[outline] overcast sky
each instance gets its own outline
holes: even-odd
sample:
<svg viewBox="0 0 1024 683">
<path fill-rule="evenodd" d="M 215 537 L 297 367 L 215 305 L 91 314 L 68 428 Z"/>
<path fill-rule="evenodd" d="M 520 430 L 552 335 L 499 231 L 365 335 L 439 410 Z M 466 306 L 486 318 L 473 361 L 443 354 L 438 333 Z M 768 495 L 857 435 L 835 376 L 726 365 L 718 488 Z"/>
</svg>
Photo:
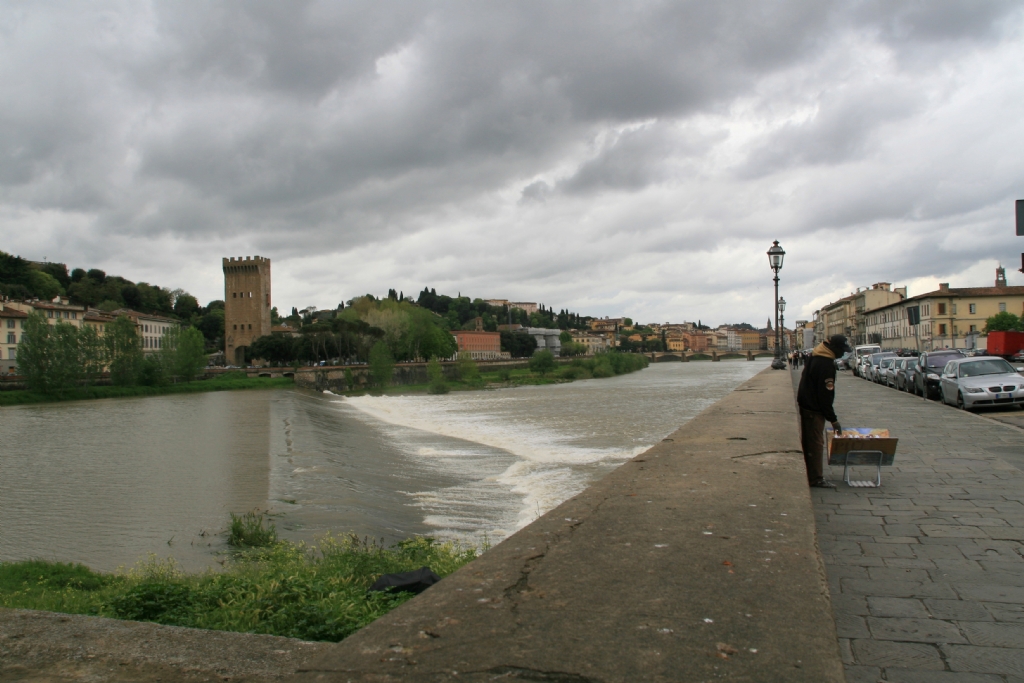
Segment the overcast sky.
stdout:
<svg viewBox="0 0 1024 683">
<path fill-rule="evenodd" d="M 258 254 L 272 258 L 274 305 L 331 307 L 356 295 L 396 288 L 415 295 L 425 284 L 445 293 L 535 301 L 592 315 L 629 315 L 641 321 L 764 322 L 772 313 L 772 276 L 765 253 L 774 238 L 788 251 L 781 277 L 789 321 L 872 282 L 887 281 L 921 294 L 942 281 L 957 286 L 991 285 L 999 261 L 1017 285 L 1024 239 L 1014 236 L 1013 200 L 1024 196 L 1024 3 L 981 0 L 739 2 L 311 2 L 31 2 L 0 2 L 0 249 L 36 260 L 61 261 L 192 292 L 203 302 L 224 296 L 220 257 Z"/>
</svg>

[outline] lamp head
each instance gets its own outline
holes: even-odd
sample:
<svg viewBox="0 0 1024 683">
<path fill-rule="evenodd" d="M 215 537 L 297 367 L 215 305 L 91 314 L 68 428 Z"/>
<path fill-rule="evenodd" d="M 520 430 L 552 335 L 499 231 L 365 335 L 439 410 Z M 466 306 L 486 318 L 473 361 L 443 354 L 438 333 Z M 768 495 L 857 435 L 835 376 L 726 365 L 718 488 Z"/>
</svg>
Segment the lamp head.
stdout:
<svg viewBox="0 0 1024 683">
<path fill-rule="evenodd" d="M 777 240 L 775 240 L 772 247 L 767 252 L 769 259 L 771 269 L 777 273 L 782 267 L 785 254 L 786 253 Z"/>
<path fill-rule="evenodd" d="M 780 312 L 784 311 L 785 309 L 786 303 L 785 299 L 780 297 L 779 302 L 779 308 Z"/>
</svg>

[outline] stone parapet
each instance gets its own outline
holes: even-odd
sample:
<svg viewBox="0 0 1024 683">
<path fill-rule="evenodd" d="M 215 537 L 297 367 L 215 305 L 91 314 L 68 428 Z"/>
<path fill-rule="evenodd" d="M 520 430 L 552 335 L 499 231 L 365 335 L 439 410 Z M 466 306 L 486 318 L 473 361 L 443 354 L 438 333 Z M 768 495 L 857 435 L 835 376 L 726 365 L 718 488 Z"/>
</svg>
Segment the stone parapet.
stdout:
<svg viewBox="0 0 1024 683">
<path fill-rule="evenodd" d="M 840 683 L 844 678 L 798 437 L 797 416 L 788 374 L 764 371 L 655 446 L 529 525 L 437 585 L 302 666 L 296 682 L 331 681 L 478 681 L 505 680 L 602 682 L 731 680 Z"/>
</svg>

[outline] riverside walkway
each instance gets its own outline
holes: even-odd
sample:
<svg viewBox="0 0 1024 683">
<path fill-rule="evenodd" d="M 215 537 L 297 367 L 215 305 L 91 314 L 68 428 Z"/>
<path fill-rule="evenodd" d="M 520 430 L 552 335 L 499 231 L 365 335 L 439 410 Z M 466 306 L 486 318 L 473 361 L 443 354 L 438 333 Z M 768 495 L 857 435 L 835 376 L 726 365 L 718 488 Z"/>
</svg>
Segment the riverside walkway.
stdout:
<svg viewBox="0 0 1024 683">
<path fill-rule="evenodd" d="M 826 567 L 840 646 L 848 683 L 1007 683 L 1024 681 L 1024 439 L 1019 410 L 994 413 L 991 418 L 960 411 L 840 373 L 835 408 L 843 426 L 888 428 L 899 439 L 895 467 L 883 469 L 882 489 L 849 488 L 842 483 L 842 468 L 830 468 L 837 490 L 813 489 L 819 545 Z"/>
</svg>

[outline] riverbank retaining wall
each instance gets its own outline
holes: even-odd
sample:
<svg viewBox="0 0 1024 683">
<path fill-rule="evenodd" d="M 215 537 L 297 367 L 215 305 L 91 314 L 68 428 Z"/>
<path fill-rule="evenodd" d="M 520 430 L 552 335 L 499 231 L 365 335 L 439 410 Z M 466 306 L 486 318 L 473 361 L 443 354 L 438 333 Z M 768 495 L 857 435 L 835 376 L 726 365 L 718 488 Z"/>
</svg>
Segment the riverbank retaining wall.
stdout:
<svg viewBox="0 0 1024 683">
<path fill-rule="evenodd" d="M 329 390 L 333 392 L 341 392 L 368 387 L 371 382 L 369 365 L 351 365 L 353 366 L 303 367 L 294 371 L 295 386 L 320 391 Z M 428 383 L 427 363 L 399 363 L 394 366 L 392 373 L 392 385 L 402 386 Z M 477 361 L 478 368 L 484 372 L 493 372 L 503 369 L 526 369 L 528 365 L 528 358 L 504 361 Z M 458 379 L 458 364 L 454 362 L 445 362 L 440 364 L 445 377 L 452 380 Z M 263 374 L 273 371 L 279 372 L 287 369 L 262 369 Z M 573 359 L 556 359 L 556 363 L 569 363 Z M 351 385 L 346 373 L 351 374 Z"/>
<path fill-rule="evenodd" d="M 302 666 L 296 682 L 350 681 L 474 681 L 507 680 L 595 682 L 676 681 L 842 682 L 844 677 L 798 436 L 797 419 L 789 373 L 765 370 L 655 446 L 505 540 L 445 580 Z"/>
</svg>

